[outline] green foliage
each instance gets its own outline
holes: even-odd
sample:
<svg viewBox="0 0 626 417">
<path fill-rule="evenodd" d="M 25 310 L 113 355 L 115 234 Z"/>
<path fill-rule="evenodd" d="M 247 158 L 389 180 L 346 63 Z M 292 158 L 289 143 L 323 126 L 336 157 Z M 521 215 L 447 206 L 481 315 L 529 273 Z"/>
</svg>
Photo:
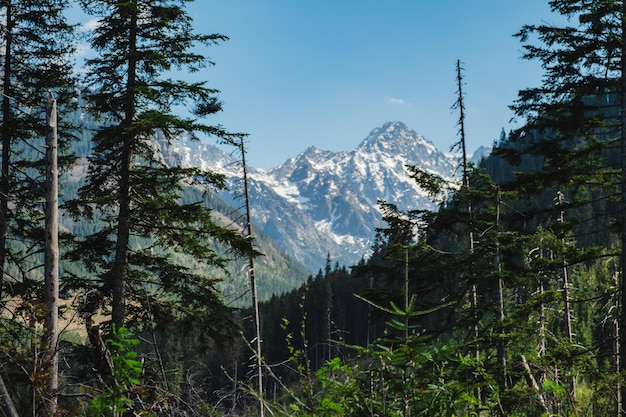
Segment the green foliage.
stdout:
<svg viewBox="0 0 626 417">
<path fill-rule="evenodd" d="M 137 354 L 132 348 L 139 344 L 139 340 L 125 328 L 113 328 L 113 335 L 105 341 L 108 349 L 113 366 L 113 373 L 107 378 L 106 387 L 99 395 L 92 399 L 88 415 L 94 417 L 99 416 L 114 417 L 123 414 L 132 407 L 133 401 L 131 397 L 141 386 L 142 362 L 137 359 Z M 148 412 L 138 414 L 148 416 Z"/>
<path fill-rule="evenodd" d="M 364 281 L 356 298 L 371 308 L 371 323 L 384 319 L 387 326 L 384 336 L 379 334 L 366 345 L 346 346 L 317 369 L 314 382 L 306 372 L 292 395 L 275 407 L 286 415 L 289 411 L 305 415 L 504 415 L 519 416 L 550 415 L 612 415 L 615 387 L 614 350 L 617 284 L 613 236 L 595 225 L 607 220 L 595 185 L 566 188 L 566 200 L 540 188 L 538 194 L 528 194 L 528 188 L 496 183 L 484 173 L 490 171 L 488 158 L 484 169 L 473 167 L 468 171 L 471 187 L 464 187 L 443 203 L 437 212 L 401 211 L 392 203 L 384 202 L 380 205 L 388 227 L 380 229 L 371 259 L 354 268 L 354 274 Z M 429 178 L 420 178 L 424 185 L 437 192 Z M 530 179 L 512 173 L 505 178 Z M 600 207 L 600 216 L 591 207 Z"/>
<path fill-rule="evenodd" d="M 493 384 L 480 365 L 469 356 L 460 354 L 459 347 L 453 343 L 432 345 L 424 344 L 423 337 L 412 335 L 407 339 L 392 339 L 363 348 L 351 346 L 358 353 L 353 359 L 345 360 L 336 357 L 328 361 L 316 371 L 314 381 L 307 379 L 306 366 L 299 366 L 302 384 L 297 393 L 292 393 L 290 398 L 298 398 L 298 392 L 304 396 L 302 400 L 291 401 L 286 405 L 275 404 L 276 413 L 280 415 L 314 416 L 351 416 L 374 415 L 396 416 L 417 415 L 471 415 L 481 406 L 472 391 L 475 386 L 488 386 Z M 401 311 L 400 318 L 407 316 L 407 311 Z M 301 350 L 291 350 L 296 355 L 301 355 Z M 498 402 L 490 396 L 490 401 Z"/>
<path fill-rule="evenodd" d="M 4 58 L 2 64 L 2 87 L 0 140 L 2 149 L 2 165 L 0 177 L 0 263 L 5 268 L 23 268 L 22 262 L 38 263 L 39 250 L 43 247 L 43 211 L 41 206 L 45 190 L 45 110 L 51 92 L 59 102 L 58 125 L 59 136 L 58 165 L 61 171 L 66 171 L 74 160 L 71 148 L 75 126 L 64 115 L 75 108 L 74 78 L 72 64 L 72 56 L 75 50 L 76 41 L 74 29 L 66 20 L 67 2 L 60 0 L 45 0 L 40 2 L 18 1 L 1 4 L 0 11 L 4 17 L 10 14 L 11 19 L 4 24 L 0 38 Z M 13 287 L 3 285 L 6 277 L 20 282 L 23 278 L 19 276 L 0 277 L 0 291 L 11 291 Z"/>
<path fill-rule="evenodd" d="M 572 25 L 527 25 L 518 33 L 529 59 L 538 59 L 547 71 L 542 86 L 521 91 L 512 109 L 528 123 L 498 141 L 498 157 L 487 158 L 481 167 L 463 166 L 468 181 L 460 189 L 419 167 L 407 166 L 410 175 L 439 206 L 436 211 L 402 210 L 392 202 L 380 202 L 385 227 L 379 229 L 370 259 L 349 270 L 331 264 L 291 293 L 281 294 L 306 274 L 272 252 L 258 268 L 261 283 L 289 271 L 291 283 L 276 284 L 260 297 L 270 300 L 261 306 L 268 392 L 277 393 L 269 407 L 274 415 L 307 416 L 592 416 L 615 415 L 616 389 L 624 386 L 617 364 L 618 321 L 624 317 L 620 302 L 619 229 L 623 222 L 623 166 L 619 152 L 622 130 L 623 1 L 554 0 L 550 7 L 571 19 Z M 61 125 L 68 139 L 72 122 L 84 124 L 75 148 L 85 158 L 87 177 L 75 183 L 66 175 L 65 208 L 75 217 L 63 219 L 63 226 L 78 236 L 64 256 L 63 297 L 77 296 L 77 312 L 88 326 L 91 347 L 65 337 L 60 348 L 65 368 L 63 389 L 97 394 L 88 404 L 70 394 L 63 398 L 66 414 L 88 415 L 219 415 L 246 410 L 246 398 L 240 403 L 242 372 L 248 364 L 243 347 L 231 341 L 240 319 L 223 300 L 238 293 L 236 280 L 230 280 L 231 258 L 255 256 L 251 241 L 216 219 L 233 213 L 210 194 L 225 187 L 225 177 L 214 172 L 166 165 L 155 150 L 184 135 L 208 134 L 233 145 L 244 136 L 205 123 L 203 118 L 222 110 L 216 91 L 205 84 L 168 77 L 212 65 L 195 47 L 218 44 L 227 37 L 194 33 L 185 0 L 81 1 L 82 6 L 102 23 L 91 34 L 92 55 L 85 70 L 86 104 L 80 96 L 75 103 L 92 111 L 92 119 L 74 111 Z M 37 149 L 43 136 L 38 110 L 51 89 L 72 109 L 71 67 L 72 30 L 62 19 L 67 1 L 48 0 L 39 2 L 12 2 L 14 19 L 2 36 L 5 53 L 1 131 L 3 156 L 12 156 L 0 182 L 0 239 L 10 235 L 16 241 L 1 245 L 6 294 L 12 295 L 0 324 L 4 371 L 22 414 L 35 414 L 46 364 L 41 358 L 43 342 L 38 326 L 47 312 L 40 301 L 42 154 Z M 221 356 L 236 376 L 231 380 L 214 382 L 218 343 L 231 347 Z M 100 352 L 97 318 L 112 335 L 104 341 L 108 373 L 88 363 Z M 120 323 L 149 338 L 142 342 Z M 464 98 L 459 88 L 459 109 Z"/>
</svg>

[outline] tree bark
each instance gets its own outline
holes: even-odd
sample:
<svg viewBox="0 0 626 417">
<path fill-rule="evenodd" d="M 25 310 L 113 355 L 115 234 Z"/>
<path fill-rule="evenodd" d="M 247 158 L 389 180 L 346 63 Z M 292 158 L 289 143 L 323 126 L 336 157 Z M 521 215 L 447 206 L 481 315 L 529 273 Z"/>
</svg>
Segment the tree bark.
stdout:
<svg viewBox="0 0 626 417">
<path fill-rule="evenodd" d="M 3 410 L 7 417 L 20 417 L 15 406 L 11 396 L 8 390 L 3 377 L 0 375 L 0 396 L 4 402 L 3 406 Z"/>
<path fill-rule="evenodd" d="M 504 391 L 507 387 L 507 370 L 505 334 L 504 323 L 505 318 L 504 299 L 504 283 L 500 274 L 502 270 L 500 255 L 499 235 L 500 219 L 500 188 L 496 187 L 496 239 L 496 244 L 494 264 L 494 268 L 498 276 L 498 292 L 499 314 L 499 326 L 498 331 L 500 338 L 498 342 L 498 361 L 500 368 L 501 387 Z"/>
<path fill-rule="evenodd" d="M 620 275 L 621 279 L 620 284 L 621 300 L 620 305 L 621 309 L 620 313 L 618 342 L 619 350 L 619 365 L 618 369 L 622 377 L 626 372 L 626 343 L 622 343 L 626 338 L 626 312 L 623 310 L 626 305 L 626 281 L 624 278 L 624 270 L 626 266 L 626 40 L 624 36 L 626 33 L 626 2 L 622 2 L 622 21 L 621 69 L 620 88 L 620 125 L 621 165 L 621 236 L 622 249 L 620 256 Z M 623 399 L 626 398 L 626 385 L 618 382 L 616 407 L 619 413 L 622 417 L 626 417 L 626 412 L 622 403 Z M 620 376 L 616 380 L 621 381 Z"/>
<path fill-rule="evenodd" d="M 461 60 L 457 60 L 457 91 L 458 97 L 454 107 L 459 108 L 459 121 L 458 121 L 460 140 L 460 147 L 462 155 L 462 165 L 463 187 L 469 192 L 470 185 L 466 146 L 465 127 L 465 112 L 462 87 L 463 83 Z M 470 295 L 470 307 L 474 315 L 474 337 L 477 342 L 478 339 L 480 334 L 479 329 L 478 304 L 478 290 L 475 282 L 471 284 Z M 468 201 L 467 209 L 468 211 L 468 241 L 470 254 L 474 252 L 473 223 L 473 209 L 471 201 Z M 480 361 L 480 349 L 477 343 L 474 354 L 478 364 Z M 481 401 L 482 394 L 480 388 L 476 387 L 476 398 Z"/>
<path fill-rule="evenodd" d="M 58 179 L 57 156 L 57 112 L 56 101 L 51 94 L 47 107 L 47 124 L 48 134 L 46 140 L 46 156 L 47 164 L 46 171 L 45 250 L 44 272 L 45 278 L 44 300 L 46 305 L 46 312 L 44 326 L 47 351 L 44 357 L 44 364 L 48 366 L 46 374 L 48 378 L 45 394 L 45 406 L 48 416 L 54 416 L 57 410 L 58 370 L 59 361 L 58 344 L 59 327 L 58 323 L 59 269 L 58 224 L 59 219 L 58 210 Z"/>
<path fill-rule="evenodd" d="M 125 308 L 124 290 L 128 273 L 128 255 L 131 223 L 130 219 L 131 213 L 131 191 L 130 178 L 132 158 L 132 141 L 136 139 L 131 137 L 132 133 L 127 131 L 122 132 L 124 144 L 121 159 L 120 182 L 118 202 L 119 206 L 118 223 L 115 258 L 113 272 L 112 301 L 112 324 L 118 329 L 124 326 Z M 130 129 L 134 121 L 135 115 L 135 99 L 137 64 L 136 50 L 138 17 L 137 2 L 133 1 L 135 8 L 131 12 L 129 27 L 129 46 L 126 88 L 126 101 L 123 125 L 124 130 Z"/>
<path fill-rule="evenodd" d="M 544 396 L 539 387 L 524 355 L 520 356 L 522 366 L 525 376 L 527 383 L 533 390 L 537 394 L 537 398 L 540 406 L 543 412 L 548 416 L 552 416 Z"/>
<path fill-rule="evenodd" d="M 261 351 L 261 331 L 256 277 L 254 265 L 254 258 L 251 254 L 249 258 L 249 274 L 251 290 L 253 315 L 255 335 L 255 350 L 257 373 L 257 381 L 259 408 L 259 416 L 264 417 L 263 386 L 262 349 Z M 246 230 L 248 238 L 252 238 L 252 233 L 249 190 L 248 183 L 246 159 L 245 158 L 244 139 L 241 137 L 241 148 L 244 186 L 246 211 Z"/>
</svg>

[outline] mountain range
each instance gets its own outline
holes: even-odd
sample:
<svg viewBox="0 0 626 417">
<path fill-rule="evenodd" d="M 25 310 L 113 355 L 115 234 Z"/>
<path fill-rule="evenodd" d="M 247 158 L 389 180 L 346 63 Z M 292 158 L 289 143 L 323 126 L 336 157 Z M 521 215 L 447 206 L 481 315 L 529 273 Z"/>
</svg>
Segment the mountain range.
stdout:
<svg viewBox="0 0 626 417">
<path fill-rule="evenodd" d="M 265 169 L 248 167 L 248 176 L 252 221 L 255 229 L 273 240 L 280 249 L 313 271 L 323 268 L 329 258 L 341 265 L 352 265 L 368 255 L 378 227 L 383 225 L 378 205 L 381 200 L 395 204 L 401 209 L 432 208 L 432 204 L 409 176 L 406 165 L 414 165 L 451 181 L 458 175 L 459 157 L 441 151 L 421 135 L 400 122 L 390 122 L 374 129 L 354 150 L 332 152 L 310 147 L 279 166 Z M 228 177 L 229 191 L 221 192 L 219 196 L 233 207 L 242 207 L 242 168 L 237 156 L 207 142 L 184 138 L 169 144 L 157 139 L 157 146 L 168 164 L 187 167 L 194 166 L 223 173 Z M 472 159 L 478 160 L 488 154 L 488 148 L 480 148 Z"/>
</svg>

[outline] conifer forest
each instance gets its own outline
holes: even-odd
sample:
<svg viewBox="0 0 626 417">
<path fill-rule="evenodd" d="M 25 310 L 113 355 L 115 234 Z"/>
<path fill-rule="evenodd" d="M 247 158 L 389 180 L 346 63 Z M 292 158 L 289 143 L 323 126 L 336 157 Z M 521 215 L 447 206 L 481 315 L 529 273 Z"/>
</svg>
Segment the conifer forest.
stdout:
<svg viewBox="0 0 626 417">
<path fill-rule="evenodd" d="M 216 47 L 229 40 L 225 34 L 197 32 L 187 8 L 189 0 L 4 0 L 0 2 L 2 95 L 0 107 L 0 416 L 302 416 L 626 416 L 626 110 L 626 2 L 615 0 L 550 0 L 552 11 L 564 17 L 562 26 L 529 23 L 517 33 L 525 59 L 539 62 L 544 72 L 541 84 L 521 90 L 510 108 L 526 123 L 514 131 L 502 133 L 491 154 L 477 164 L 467 162 L 465 136 L 466 100 L 463 62 L 456 62 L 454 113 L 458 116 L 459 180 L 450 182 L 416 165 L 405 166 L 417 185 L 430 196 L 436 210 L 399 208 L 393 200 L 378 202 L 384 226 L 378 229 L 371 252 L 355 265 L 338 265 L 329 252 L 326 266 L 315 274 L 291 267 L 280 271 L 303 284 L 296 288 L 272 288 L 259 298 L 255 261 L 264 256 L 251 221 L 246 176 L 246 133 L 232 133 L 218 121 L 222 107 L 217 86 L 188 80 L 187 74 L 210 73 L 213 61 L 199 53 L 198 45 Z M 228 186 L 225 176 L 214 171 L 167 165 L 153 145 L 156 137 L 169 143 L 206 134 L 239 155 L 245 183 L 244 204 L 236 219 L 227 219 L 225 205 L 214 194 Z M 224 301 L 221 284 L 242 268 L 250 279 L 247 301 L 236 307 Z M 66 18 L 71 6 L 99 20 L 99 25 L 85 34 Z M 85 60 L 75 58 L 80 39 L 89 43 L 91 52 Z"/>
</svg>

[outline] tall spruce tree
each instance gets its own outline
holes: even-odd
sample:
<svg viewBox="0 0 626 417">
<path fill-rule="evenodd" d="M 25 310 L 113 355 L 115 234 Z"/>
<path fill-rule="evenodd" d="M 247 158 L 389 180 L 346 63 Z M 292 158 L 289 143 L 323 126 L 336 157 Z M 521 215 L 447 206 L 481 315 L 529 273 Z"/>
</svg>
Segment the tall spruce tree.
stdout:
<svg viewBox="0 0 626 417">
<path fill-rule="evenodd" d="M 94 135 L 86 182 L 79 191 L 79 199 L 71 204 L 74 213 L 94 221 L 95 232 L 85 237 L 74 254 L 87 266 L 89 274 L 75 282 L 87 295 L 83 308 L 93 343 L 98 344 L 97 327 L 91 327 L 90 316 L 99 311 L 111 315 L 111 322 L 116 328 L 138 326 L 144 320 L 169 320 L 193 317 L 192 323 L 202 326 L 202 334 L 220 341 L 235 328 L 206 265 L 225 268 L 227 260 L 215 251 L 214 242 L 220 242 L 241 256 L 253 253 L 250 239 L 242 237 L 239 231 L 217 225 L 210 208 L 201 201 L 184 201 L 183 194 L 184 187 L 199 187 L 207 191 L 224 188 L 224 176 L 199 169 L 167 165 L 160 156 L 156 138 L 164 146 L 186 135 L 195 138 L 195 132 L 207 133 L 225 141 L 238 141 L 241 135 L 229 133 L 219 126 L 208 125 L 198 120 L 221 110 L 221 105 L 216 96 L 218 92 L 201 82 L 185 81 L 186 73 L 196 73 L 212 63 L 196 49 L 202 45 L 213 45 L 227 38 L 218 34 L 203 35 L 194 32 L 191 19 L 185 10 L 186 0 L 134 0 L 122 2 L 110 0 L 84 1 L 80 3 L 87 13 L 99 18 L 99 24 L 90 37 L 95 57 L 87 60 L 85 83 L 90 110 L 101 118 L 102 126 Z M 189 112 L 174 112 L 174 106 Z"/>
<path fill-rule="evenodd" d="M 65 14 L 69 5 L 64 0 L 5 0 L 0 3 L 0 26 L 2 89 L 0 112 L 1 125 L 0 130 L 1 153 L 0 182 L 0 303 L 11 297 L 12 320 L 2 321 L 2 346 L 11 346 L 18 350 L 27 346 L 18 346 L 26 340 L 24 336 L 45 338 L 43 352 L 7 361 L 16 365 L 17 374 L 12 374 L 13 367 L 5 368 L 12 379 L 12 389 L 22 384 L 21 369 L 34 368 L 40 377 L 31 376 L 24 382 L 31 393 L 33 406 L 37 406 L 41 415 L 52 415 L 56 413 L 58 378 L 58 356 L 57 331 L 50 325 L 58 313 L 54 307 L 45 312 L 44 335 L 37 333 L 38 324 L 32 318 L 42 318 L 35 309 L 43 302 L 44 268 L 44 218 L 47 207 L 42 206 L 46 185 L 46 107 L 51 93 L 58 97 L 62 109 L 66 111 L 72 107 L 74 91 L 72 57 L 75 48 L 73 27 L 66 22 Z M 68 167 L 72 159 L 68 152 L 72 137 L 72 127 L 61 116 L 59 120 L 60 146 L 60 168 Z M 3 390 L 6 415 L 15 415 L 16 411 L 8 392 Z M 11 349 L 3 352 L 3 362 L 12 357 Z M 24 321 L 18 320 L 20 310 L 27 312 Z"/>
<path fill-rule="evenodd" d="M 610 254 L 608 237 L 612 235 L 614 242 L 621 242 L 621 251 L 614 254 L 620 258 L 622 272 L 626 263 L 626 185 L 624 180 L 626 172 L 626 76 L 625 5 L 623 1 L 603 0 L 597 1 L 567 0 L 554 0 L 550 2 L 552 11 L 567 18 L 562 25 L 526 25 L 517 35 L 525 45 L 525 58 L 540 61 L 545 71 L 542 85 L 520 91 L 519 97 L 512 107 L 518 115 L 526 119 L 526 125 L 511 135 L 512 145 L 498 151 L 511 161 L 521 162 L 523 155 L 529 154 L 543 161 L 541 169 L 517 177 L 513 186 L 534 195 L 534 201 L 541 201 L 545 209 L 546 197 L 561 191 L 568 194 L 568 213 L 573 213 L 572 218 L 590 208 L 595 212 L 595 219 L 588 218 L 561 224 L 557 233 L 562 237 L 568 233 L 574 238 L 585 235 L 585 239 L 600 242 L 606 246 L 605 254 Z M 620 289 L 622 298 L 620 320 L 621 350 L 619 354 L 617 371 L 624 373 L 626 350 L 626 315 L 623 310 L 626 299 L 625 282 L 622 275 Z M 624 386 L 616 390 L 616 414 L 623 415 Z M 617 220 L 620 230 L 611 227 L 611 219 Z M 567 259 L 566 263 L 571 266 L 577 260 Z M 590 257 L 578 254 L 578 261 Z"/>
<path fill-rule="evenodd" d="M 0 173 L 0 265 L 3 269 L 0 279 L 0 299 L 4 289 L 3 282 L 10 270 L 16 271 L 27 269 L 24 264 L 19 265 L 12 260 L 17 259 L 23 262 L 28 252 L 41 254 L 29 242 L 39 242 L 36 246 L 43 248 L 43 212 L 40 203 L 43 199 L 45 177 L 43 170 L 45 159 L 45 114 L 49 93 L 53 91 L 64 109 L 70 109 L 75 86 L 73 78 L 72 55 L 75 50 L 73 28 L 66 21 L 67 2 L 60 0 L 7 0 L 0 3 L 2 50 L 2 94 L 0 139 L 2 143 L 2 159 Z M 67 148 L 71 138 L 71 131 L 61 117 L 60 122 L 62 150 Z M 8 236 L 14 237 L 21 245 L 7 243 Z M 15 253 L 20 246 L 27 252 Z"/>
</svg>

